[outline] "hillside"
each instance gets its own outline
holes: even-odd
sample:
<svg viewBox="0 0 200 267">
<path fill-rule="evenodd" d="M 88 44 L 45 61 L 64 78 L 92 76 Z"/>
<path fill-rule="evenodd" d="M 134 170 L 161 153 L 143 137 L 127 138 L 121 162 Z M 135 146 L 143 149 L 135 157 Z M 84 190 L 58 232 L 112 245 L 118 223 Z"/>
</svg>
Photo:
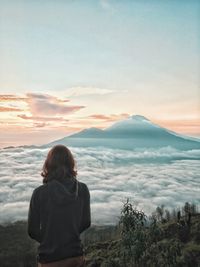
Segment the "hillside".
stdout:
<svg viewBox="0 0 200 267">
<path fill-rule="evenodd" d="M 182 267 L 196 267 L 200 266 L 200 214 L 194 211 L 189 221 L 187 217 L 187 212 L 177 220 L 177 212 L 170 213 L 165 209 L 158 207 L 154 216 L 153 223 L 147 225 L 143 223 L 146 219 L 145 214 L 133 208 L 131 204 L 127 202 L 124 206 L 121 216 L 121 224 L 114 226 L 93 226 L 82 235 L 82 239 L 85 247 L 86 263 L 86 267 L 143 267 L 163 267 L 167 266 Z M 34 267 L 36 262 L 36 253 L 37 243 L 31 240 L 27 235 L 26 231 L 27 223 L 21 221 L 4 226 L 0 226 L 0 267 Z"/>
<path fill-rule="evenodd" d="M 142 253 L 143 249 L 142 243 L 137 242 L 137 245 L 132 247 L 133 251 L 133 256 L 132 261 L 126 260 L 131 258 L 131 257 L 125 248 L 122 240 L 119 236 L 119 229 L 116 233 L 116 237 L 111 240 L 102 241 L 86 245 L 86 252 L 87 266 L 110 267 L 164 267 L 168 266 L 175 267 L 200 267 L 200 213 L 192 218 L 190 227 L 184 226 L 179 226 L 176 221 L 167 222 L 159 225 L 156 231 L 161 232 L 157 236 L 158 240 L 151 240 L 151 244 L 146 250 L 144 254 Z M 151 235 L 151 230 L 147 231 L 147 235 Z M 122 261 L 124 254 L 126 259 Z M 136 259 L 133 259 L 135 255 Z"/>
</svg>

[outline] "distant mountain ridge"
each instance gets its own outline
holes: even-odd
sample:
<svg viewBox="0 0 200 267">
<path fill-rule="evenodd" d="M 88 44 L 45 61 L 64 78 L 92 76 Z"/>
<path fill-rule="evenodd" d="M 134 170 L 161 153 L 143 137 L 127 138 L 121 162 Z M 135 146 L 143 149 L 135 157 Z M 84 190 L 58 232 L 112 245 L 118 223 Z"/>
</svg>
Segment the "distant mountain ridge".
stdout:
<svg viewBox="0 0 200 267">
<path fill-rule="evenodd" d="M 200 149 L 200 142 L 199 142 L 188 137 L 179 135 L 176 133 L 159 126 L 153 123 L 148 119 L 143 116 L 139 115 L 134 115 L 122 120 L 118 121 L 109 127 L 103 130 L 94 127 L 82 130 L 82 131 L 52 142 L 46 145 L 51 145 L 62 144 L 70 146 L 83 147 L 95 147 L 100 146 L 114 148 L 124 149 L 145 148 L 149 148 L 171 146 L 176 148 L 185 150 L 190 149 Z"/>
</svg>

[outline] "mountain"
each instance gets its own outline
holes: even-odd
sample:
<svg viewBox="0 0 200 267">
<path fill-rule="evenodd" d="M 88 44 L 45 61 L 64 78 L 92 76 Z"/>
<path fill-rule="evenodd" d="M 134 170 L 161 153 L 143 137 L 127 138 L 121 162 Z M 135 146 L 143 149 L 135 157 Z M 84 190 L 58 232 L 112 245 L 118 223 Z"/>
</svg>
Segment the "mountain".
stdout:
<svg viewBox="0 0 200 267">
<path fill-rule="evenodd" d="M 62 144 L 70 146 L 83 147 L 93 147 L 100 146 L 114 148 L 126 149 L 143 148 L 147 148 L 164 147 L 169 146 L 183 150 L 194 149 L 200 149 L 200 142 L 192 140 L 188 137 L 179 135 L 176 133 L 168 130 L 153 123 L 149 120 L 143 116 L 139 115 L 134 115 L 122 120 L 115 123 L 109 127 L 103 130 L 97 128 L 93 128 L 85 129 L 77 133 L 52 142 L 46 145 L 50 146 L 58 144 Z"/>
<path fill-rule="evenodd" d="M 67 137 L 74 138 L 80 138 L 78 137 L 83 138 L 101 138 L 103 135 L 104 131 L 100 129 L 93 127 L 91 128 L 82 130 L 82 131 L 69 136 Z"/>
</svg>

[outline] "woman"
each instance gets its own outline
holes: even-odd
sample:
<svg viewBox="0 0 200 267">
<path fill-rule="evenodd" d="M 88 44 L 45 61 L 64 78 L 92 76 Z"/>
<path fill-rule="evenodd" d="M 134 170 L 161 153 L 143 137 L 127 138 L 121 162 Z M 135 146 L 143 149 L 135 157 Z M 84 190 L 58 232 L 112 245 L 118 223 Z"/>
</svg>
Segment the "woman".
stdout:
<svg viewBox="0 0 200 267">
<path fill-rule="evenodd" d="M 34 190 L 30 202 L 28 217 L 28 233 L 31 238 L 39 242 L 37 259 L 38 263 L 38 267 L 80 267 L 84 266 L 84 262 L 83 249 L 80 238 L 80 234 L 91 225 L 90 209 L 90 195 L 86 184 L 77 181 L 76 177 L 77 173 L 75 170 L 75 161 L 69 149 L 62 145 L 55 145 L 49 152 L 45 161 L 41 175 L 43 176 L 43 184 Z"/>
</svg>

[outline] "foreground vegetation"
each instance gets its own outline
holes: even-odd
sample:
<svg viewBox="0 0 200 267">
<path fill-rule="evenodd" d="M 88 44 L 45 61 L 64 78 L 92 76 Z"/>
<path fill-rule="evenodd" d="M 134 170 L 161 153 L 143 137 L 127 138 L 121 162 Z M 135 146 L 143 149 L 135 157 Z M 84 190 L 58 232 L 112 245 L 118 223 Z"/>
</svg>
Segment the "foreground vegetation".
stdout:
<svg viewBox="0 0 200 267">
<path fill-rule="evenodd" d="M 85 246 L 86 262 L 86 266 L 95 267 L 158 267 L 176 266 L 179 267 L 196 267 L 200 266 L 200 215 L 197 210 L 196 206 L 186 203 L 182 209 L 169 212 L 164 206 L 158 207 L 152 216 L 148 217 L 127 200 L 121 212 L 120 223 L 116 226 L 94 226 L 89 229 L 82 235 L 82 239 Z M 18 222 L 8 225 L 0 226 L 0 267 L 32 267 L 36 266 L 36 255 L 37 243 L 31 240 L 27 235 L 26 231 L 27 227 L 26 222 Z"/>
<path fill-rule="evenodd" d="M 173 210 L 171 213 L 162 206 L 157 208 L 151 217 L 147 217 L 143 212 L 138 210 L 127 200 L 123 207 L 121 214 L 120 222 L 116 232 L 116 238 L 105 242 L 100 242 L 86 246 L 86 254 L 90 263 L 92 258 L 96 265 L 92 265 L 90 266 L 113 267 L 165 267 L 169 266 L 186 267 L 196 267 L 200 266 L 200 216 L 195 205 L 191 205 L 187 202 L 181 210 Z"/>
</svg>

